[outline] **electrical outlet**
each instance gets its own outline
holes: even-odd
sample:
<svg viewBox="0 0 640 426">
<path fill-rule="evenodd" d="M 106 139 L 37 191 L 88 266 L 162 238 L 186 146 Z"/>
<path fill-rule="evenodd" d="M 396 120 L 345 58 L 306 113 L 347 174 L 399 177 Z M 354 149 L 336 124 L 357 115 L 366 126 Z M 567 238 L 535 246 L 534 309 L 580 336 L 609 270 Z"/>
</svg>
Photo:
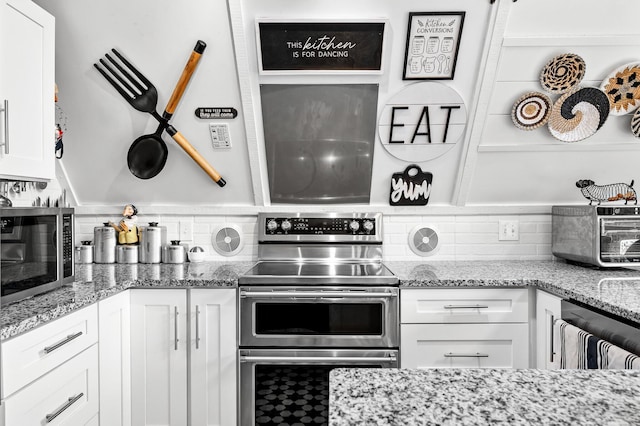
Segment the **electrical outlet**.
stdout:
<svg viewBox="0 0 640 426">
<path fill-rule="evenodd" d="M 193 239 L 193 223 L 189 221 L 180 221 L 179 224 L 179 232 L 180 240 L 183 241 L 192 241 Z"/>
<path fill-rule="evenodd" d="M 499 220 L 499 241 L 514 241 L 519 240 L 519 224 L 517 220 Z"/>
</svg>

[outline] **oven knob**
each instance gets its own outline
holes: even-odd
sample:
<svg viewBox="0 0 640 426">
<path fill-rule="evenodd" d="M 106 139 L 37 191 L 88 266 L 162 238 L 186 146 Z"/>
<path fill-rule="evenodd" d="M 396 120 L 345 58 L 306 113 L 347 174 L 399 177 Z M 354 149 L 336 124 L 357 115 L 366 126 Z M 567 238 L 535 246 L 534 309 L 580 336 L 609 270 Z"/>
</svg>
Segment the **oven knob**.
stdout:
<svg viewBox="0 0 640 426">
<path fill-rule="evenodd" d="M 281 229 L 286 232 L 287 231 L 289 231 L 292 227 L 291 222 L 288 220 L 283 220 L 281 224 Z"/>
<path fill-rule="evenodd" d="M 278 225 L 276 221 L 272 219 L 267 222 L 267 230 L 272 232 L 276 230 L 278 227 Z"/>
<path fill-rule="evenodd" d="M 359 230 L 360 226 L 359 222 L 355 220 L 354 220 L 349 223 L 349 227 L 351 231 L 355 232 Z"/>
<path fill-rule="evenodd" d="M 370 232 L 373 230 L 374 226 L 373 222 L 369 220 L 365 220 L 367 221 L 364 221 L 363 226 L 365 230 L 365 231 Z"/>
</svg>

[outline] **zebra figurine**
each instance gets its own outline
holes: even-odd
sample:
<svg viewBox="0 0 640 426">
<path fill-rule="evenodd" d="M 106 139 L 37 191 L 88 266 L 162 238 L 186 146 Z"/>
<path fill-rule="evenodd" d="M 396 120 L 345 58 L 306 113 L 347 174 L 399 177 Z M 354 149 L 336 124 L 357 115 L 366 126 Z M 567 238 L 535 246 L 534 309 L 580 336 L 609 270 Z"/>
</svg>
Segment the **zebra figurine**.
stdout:
<svg viewBox="0 0 640 426">
<path fill-rule="evenodd" d="M 589 205 L 597 201 L 598 206 L 603 201 L 612 201 L 625 200 L 625 204 L 632 200 L 637 206 L 637 196 L 635 190 L 633 189 L 634 181 L 633 179 L 630 184 L 620 183 L 601 185 L 596 185 L 593 180 L 585 179 L 576 181 L 576 186 L 580 189 L 584 197 L 590 201 Z"/>
</svg>

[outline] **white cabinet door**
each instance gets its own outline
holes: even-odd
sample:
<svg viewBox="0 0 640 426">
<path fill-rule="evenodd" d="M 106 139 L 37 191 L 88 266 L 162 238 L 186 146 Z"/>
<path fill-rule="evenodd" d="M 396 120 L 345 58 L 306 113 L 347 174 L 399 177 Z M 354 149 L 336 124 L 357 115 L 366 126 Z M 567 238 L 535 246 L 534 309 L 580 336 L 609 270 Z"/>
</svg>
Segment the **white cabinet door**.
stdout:
<svg viewBox="0 0 640 426">
<path fill-rule="evenodd" d="M 130 291 L 125 291 L 100 301 L 98 305 L 99 338 L 100 412 L 100 423 L 104 425 L 117 426 L 131 426 L 131 399 L 130 332 L 131 328 L 130 315 Z"/>
<path fill-rule="evenodd" d="M 132 424 L 137 426 L 148 425 L 187 425 L 187 307 L 186 299 L 187 289 L 142 289 L 131 291 L 131 380 Z"/>
<path fill-rule="evenodd" d="M 55 175 L 55 106 L 54 102 L 55 90 L 54 74 L 55 60 L 55 18 L 31 1 L 27 0 L 0 0 L 0 71 L 0 106 L 3 110 L 0 117 L 0 177 L 18 179 L 52 179 Z"/>
<path fill-rule="evenodd" d="M 191 385 L 190 400 L 191 426 L 236 425 L 237 390 L 236 385 L 236 293 L 235 289 L 191 289 L 190 294 L 190 344 L 191 360 L 190 379 Z"/>
<path fill-rule="evenodd" d="M 401 324 L 401 368 L 528 368 L 528 323 L 506 324 Z"/>
<path fill-rule="evenodd" d="M 553 349 L 553 327 L 554 319 L 561 319 L 561 298 L 540 290 L 536 290 L 536 367 L 540 369 L 550 369 L 555 368 L 553 361 L 554 356 Z"/>
</svg>

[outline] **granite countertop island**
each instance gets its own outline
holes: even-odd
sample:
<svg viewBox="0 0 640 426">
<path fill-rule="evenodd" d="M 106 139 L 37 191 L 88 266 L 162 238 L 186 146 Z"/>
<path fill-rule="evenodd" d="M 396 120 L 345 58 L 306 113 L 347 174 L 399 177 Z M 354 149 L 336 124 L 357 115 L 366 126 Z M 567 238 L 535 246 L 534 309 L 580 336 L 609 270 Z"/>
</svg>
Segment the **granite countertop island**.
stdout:
<svg viewBox="0 0 640 426">
<path fill-rule="evenodd" d="M 588 424 L 627 425 L 640 425 L 640 370 L 572 370 L 448 369 L 418 370 L 399 369 L 334 369 L 330 375 L 329 426 L 380 425 L 484 425 L 488 424 L 519 425 L 584 425 Z"/>
</svg>

